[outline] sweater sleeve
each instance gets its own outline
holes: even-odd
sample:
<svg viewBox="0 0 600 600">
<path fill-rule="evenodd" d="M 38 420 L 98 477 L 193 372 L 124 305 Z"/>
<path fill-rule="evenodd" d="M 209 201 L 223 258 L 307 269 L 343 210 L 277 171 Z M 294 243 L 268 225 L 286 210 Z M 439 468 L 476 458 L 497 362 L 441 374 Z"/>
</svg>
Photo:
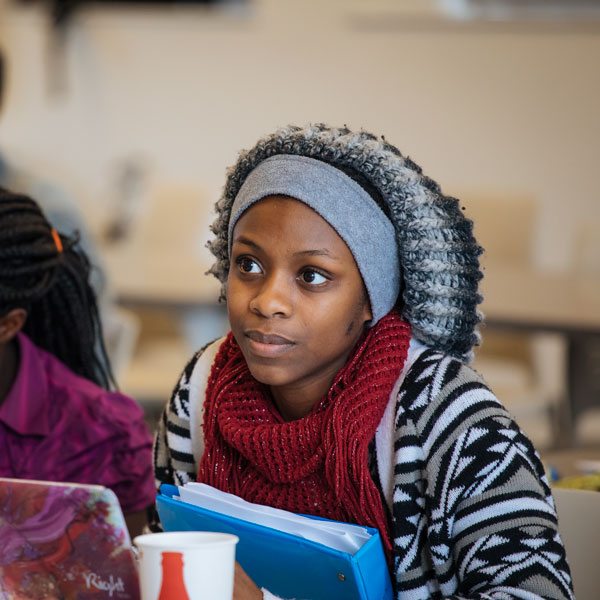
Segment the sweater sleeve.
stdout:
<svg viewBox="0 0 600 600">
<path fill-rule="evenodd" d="M 201 349 L 187 364 L 160 418 L 154 440 L 153 457 L 155 482 L 157 489 L 164 483 L 175 485 L 182 485 L 196 479 L 197 467 L 194 460 L 192 448 L 190 417 L 190 402 L 198 402 L 197 398 L 190 399 L 190 380 L 195 366 L 202 353 Z"/>
<path fill-rule="evenodd" d="M 443 598 L 480 600 L 487 599 L 507 600 L 548 598 L 571 600 L 574 596 L 564 548 L 558 532 L 555 507 L 541 461 L 530 442 L 476 373 L 460 362 L 429 351 L 425 353 L 409 372 L 401 388 L 396 416 L 394 496 L 393 505 L 394 550 L 398 598 Z"/>
</svg>

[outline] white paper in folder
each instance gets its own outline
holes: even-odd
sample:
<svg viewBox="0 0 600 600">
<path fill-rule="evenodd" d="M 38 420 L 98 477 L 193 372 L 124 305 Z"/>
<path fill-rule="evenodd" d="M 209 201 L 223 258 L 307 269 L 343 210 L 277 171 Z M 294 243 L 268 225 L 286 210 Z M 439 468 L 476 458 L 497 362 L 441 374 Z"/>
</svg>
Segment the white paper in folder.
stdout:
<svg viewBox="0 0 600 600">
<path fill-rule="evenodd" d="M 179 487 L 181 501 L 234 517 L 269 527 L 311 540 L 341 551 L 353 554 L 371 537 L 365 527 L 327 520 L 323 521 L 302 516 L 283 510 L 248 502 L 232 494 L 226 493 L 206 484 L 195 482 L 191 482 Z"/>
</svg>

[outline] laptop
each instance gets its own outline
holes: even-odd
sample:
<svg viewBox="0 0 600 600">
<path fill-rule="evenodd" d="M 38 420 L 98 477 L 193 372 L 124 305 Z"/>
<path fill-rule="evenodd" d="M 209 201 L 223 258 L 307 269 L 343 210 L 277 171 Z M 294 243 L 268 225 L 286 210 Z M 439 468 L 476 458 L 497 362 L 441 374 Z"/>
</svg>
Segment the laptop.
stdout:
<svg viewBox="0 0 600 600">
<path fill-rule="evenodd" d="M 137 566 L 129 535 L 117 497 L 112 490 L 99 485 L 76 484 L 0 478 L 0 600 L 42 599 L 65 600 L 139 600 L 140 596 Z"/>
</svg>

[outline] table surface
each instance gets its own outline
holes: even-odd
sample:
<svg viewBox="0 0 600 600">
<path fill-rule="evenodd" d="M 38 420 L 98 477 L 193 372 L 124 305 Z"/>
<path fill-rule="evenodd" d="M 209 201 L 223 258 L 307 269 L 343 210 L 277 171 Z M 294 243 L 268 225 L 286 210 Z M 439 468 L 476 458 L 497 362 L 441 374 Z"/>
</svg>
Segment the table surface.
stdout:
<svg viewBox="0 0 600 600">
<path fill-rule="evenodd" d="M 118 301 L 126 305 L 150 306 L 176 310 L 216 304 L 220 293 L 220 284 L 214 276 L 205 274 L 212 264 L 206 253 L 182 253 L 175 256 L 167 250 L 161 252 L 155 249 L 151 252 L 141 245 L 130 244 L 121 246 L 117 245 L 103 250 L 103 259 Z"/>
<path fill-rule="evenodd" d="M 481 308 L 489 325 L 551 330 L 569 333 L 580 332 L 600 334 L 600 278 L 597 274 L 586 276 L 576 273 L 564 273 L 544 272 L 525 265 L 489 264 L 485 268 L 481 287 L 484 298 Z"/>
</svg>

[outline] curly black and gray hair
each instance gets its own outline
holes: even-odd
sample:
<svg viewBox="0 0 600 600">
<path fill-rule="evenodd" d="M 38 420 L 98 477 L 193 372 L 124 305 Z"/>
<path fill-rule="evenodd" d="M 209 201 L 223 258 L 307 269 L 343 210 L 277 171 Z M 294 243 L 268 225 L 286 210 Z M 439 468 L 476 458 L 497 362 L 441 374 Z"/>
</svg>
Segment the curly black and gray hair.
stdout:
<svg viewBox="0 0 600 600">
<path fill-rule="evenodd" d="M 438 184 L 423 174 L 421 168 L 384 139 L 364 131 L 354 132 L 345 127 L 335 128 L 322 123 L 305 127 L 288 126 L 260 139 L 252 149 L 241 152 L 236 164 L 228 170 L 224 192 L 216 204 L 217 218 L 210 229 L 216 237 L 207 245 L 217 259 L 210 272 L 222 282 L 221 300 L 225 298 L 225 285 L 229 269 L 228 240 L 228 226 L 233 202 L 247 176 L 260 162 L 273 155 L 290 154 L 306 156 L 329 163 L 354 177 L 373 196 L 373 190 L 382 198 L 395 229 L 402 272 L 402 289 L 399 304 L 406 319 L 410 322 L 414 338 L 429 346 L 466 361 L 472 359 L 472 348 L 481 341 L 476 325 L 483 319 L 476 306 L 483 300 L 477 289 L 482 274 L 479 268 L 479 257 L 482 251 L 472 234 L 473 223 L 462 214 L 457 198 L 443 195 Z"/>
</svg>

